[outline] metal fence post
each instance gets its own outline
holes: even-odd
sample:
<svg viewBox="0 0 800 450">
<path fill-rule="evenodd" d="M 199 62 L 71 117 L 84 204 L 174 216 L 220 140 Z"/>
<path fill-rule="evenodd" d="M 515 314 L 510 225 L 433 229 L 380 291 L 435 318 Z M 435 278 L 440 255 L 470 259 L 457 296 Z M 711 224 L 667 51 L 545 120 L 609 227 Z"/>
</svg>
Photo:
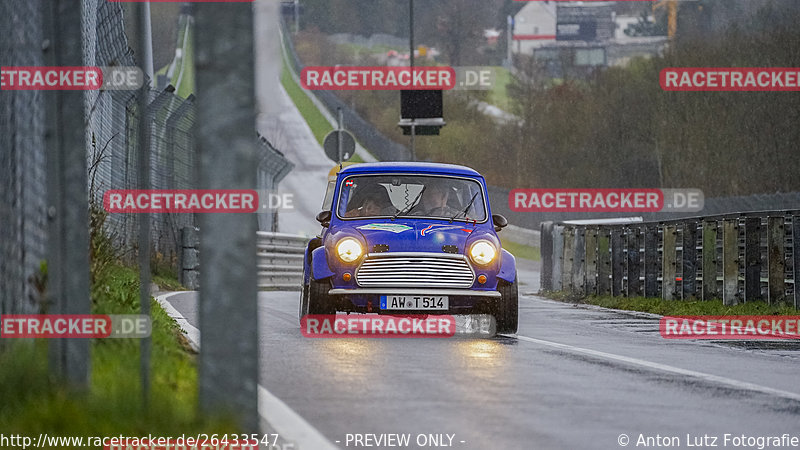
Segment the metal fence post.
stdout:
<svg viewBox="0 0 800 450">
<path fill-rule="evenodd" d="M 553 291 L 560 291 L 564 289 L 562 281 L 564 246 L 564 236 L 565 228 L 560 225 L 554 225 L 553 230 L 553 279 Z"/>
<path fill-rule="evenodd" d="M 739 257 L 738 242 L 739 234 L 738 219 L 725 219 L 723 222 L 723 255 L 722 259 L 723 273 L 723 303 L 726 305 L 733 305 L 737 304 L 739 299 L 738 290 L 739 264 Z"/>
<path fill-rule="evenodd" d="M 792 216 L 792 250 L 793 282 L 794 306 L 796 309 L 800 309 L 800 214 L 794 213 Z"/>
<path fill-rule="evenodd" d="M 585 286 L 585 253 L 586 249 L 585 244 L 585 227 L 579 226 L 574 229 L 573 263 L 572 270 L 572 292 L 580 296 L 584 295 L 586 291 Z"/>
<path fill-rule="evenodd" d="M 641 270 L 640 259 L 640 247 L 639 236 L 641 231 L 639 226 L 630 226 L 627 230 L 627 282 L 626 297 L 635 297 L 640 295 L 640 281 L 639 279 Z"/>
<path fill-rule="evenodd" d="M 585 232 L 585 295 L 593 295 L 597 293 L 597 283 L 596 278 L 598 270 L 597 243 L 598 231 L 596 227 L 586 227 Z"/>
<path fill-rule="evenodd" d="M 575 228 L 571 226 L 567 226 L 564 230 L 564 253 L 562 265 L 562 288 L 567 291 L 574 292 L 573 277 L 572 278 L 573 265 L 575 261 Z"/>
<path fill-rule="evenodd" d="M 677 240 L 677 229 L 676 225 L 671 224 L 663 226 L 662 274 L 662 298 L 666 300 L 674 300 L 677 295 L 676 288 L 677 256 L 676 242 Z"/>
<path fill-rule="evenodd" d="M 200 408 L 206 413 L 235 415 L 243 432 L 256 432 L 259 428 L 257 393 L 259 366 L 256 264 L 256 214 L 202 214 L 200 218 L 201 265 L 200 310 L 201 347 L 200 360 Z M 201 187 L 207 189 L 252 189 L 256 184 L 256 168 L 258 164 L 254 135 L 256 127 L 255 117 L 253 3 L 228 3 L 224 8 L 214 4 L 200 3 L 196 5 L 197 129 Z"/>
<path fill-rule="evenodd" d="M 745 219 L 745 244 L 744 257 L 745 261 L 744 272 L 744 301 L 746 302 L 763 299 L 761 291 L 761 217 L 749 217 Z"/>
<path fill-rule="evenodd" d="M 624 276 L 625 262 L 623 258 L 624 254 L 623 231 L 622 227 L 615 226 L 611 228 L 610 232 L 611 252 L 611 296 L 620 296 L 622 292 L 623 278 Z"/>
<path fill-rule="evenodd" d="M 540 251 L 542 263 L 540 278 L 540 287 L 542 291 L 553 291 L 553 285 L 553 222 L 542 222 L 540 225 Z"/>
<path fill-rule="evenodd" d="M 46 143 L 47 147 L 48 197 L 48 215 L 54 222 L 50 229 L 48 252 L 50 284 L 49 295 L 55 306 L 49 313 L 68 314 L 90 314 L 88 209 L 86 123 L 86 115 L 83 91 L 50 91 L 48 97 Z M 85 66 L 82 51 L 82 15 L 85 6 L 71 1 L 53 0 L 45 3 L 45 21 L 48 47 L 45 56 L 48 66 Z M 52 339 L 50 360 L 57 374 L 76 387 L 87 388 L 90 376 L 89 339 Z"/>
<path fill-rule="evenodd" d="M 597 295 L 610 295 L 611 258 L 610 247 L 610 236 L 609 229 L 603 226 L 598 228 L 597 247 Z"/>
<path fill-rule="evenodd" d="M 717 282 L 717 222 L 714 220 L 705 220 L 702 224 L 702 289 L 701 298 L 704 300 L 710 300 L 718 297 Z"/>
<path fill-rule="evenodd" d="M 696 297 L 697 250 L 697 223 L 691 219 L 683 223 L 682 242 L 682 299 L 690 299 Z"/>
<path fill-rule="evenodd" d="M 645 225 L 644 242 L 644 297 L 658 297 L 658 271 L 659 267 L 658 252 L 658 242 L 659 240 L 658 225 L 653 224 Z"/>
<path fill-rule="evenodd" d="M 785 241 L 784 216 L 769 216 L 767 220 L 768 227 L 767 242 L 768 296 L 768 302 L 771 304 L 779 303 L 784 301 L 786 288 L 785 283 Z"/>
</svg>

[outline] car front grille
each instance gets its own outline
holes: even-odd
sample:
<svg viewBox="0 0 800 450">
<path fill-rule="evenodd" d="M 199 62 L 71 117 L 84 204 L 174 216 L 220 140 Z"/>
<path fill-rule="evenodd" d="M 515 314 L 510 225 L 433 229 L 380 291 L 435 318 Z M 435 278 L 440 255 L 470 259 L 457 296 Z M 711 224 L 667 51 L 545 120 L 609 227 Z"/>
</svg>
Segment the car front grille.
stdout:
<svg viewBox="0 0 800 450">
<path fill-rule="evenodd" d="M 475 275 L 464 255 L 456 254 L 424 253 L 370 253 L 356 271 L 356 283 L 362 287 L 423 287 L 446 288 L 470 288 L 474 282 Z"/>
</svg>

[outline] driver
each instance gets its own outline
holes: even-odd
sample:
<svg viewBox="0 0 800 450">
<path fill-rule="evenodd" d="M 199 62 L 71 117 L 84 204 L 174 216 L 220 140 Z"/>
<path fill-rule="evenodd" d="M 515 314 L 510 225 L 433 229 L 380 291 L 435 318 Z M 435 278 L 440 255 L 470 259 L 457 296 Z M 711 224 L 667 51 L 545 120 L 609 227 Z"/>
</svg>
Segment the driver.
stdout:
<svg viewBox="0 0 800 450">
<path fill-rule="evenodd" d="M 445 180 L 437 179 L 431 179 L 426 185 L 425 190 L 420 201 L 420 206 L 413 211 L 413 215 L 418 215 L 442 217 L 451 217 L 459 212 L 447 204 L 452 190 L 449 185 Z"/>
</svg>

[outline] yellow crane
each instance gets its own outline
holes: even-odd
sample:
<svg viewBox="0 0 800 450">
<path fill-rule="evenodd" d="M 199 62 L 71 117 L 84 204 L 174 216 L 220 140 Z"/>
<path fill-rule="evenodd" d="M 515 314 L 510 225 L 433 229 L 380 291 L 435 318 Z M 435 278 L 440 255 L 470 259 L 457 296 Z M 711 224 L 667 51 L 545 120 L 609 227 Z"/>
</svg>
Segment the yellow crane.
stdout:
<svg viewBox="0 0 800 450">
<path fill-rule="evenodd" d="M 659 0 L 653 4 L 653 11 L 663 8 L 667 7 L 668 19 L 668 36 L 671 40 L 675 36 L 677 28 L 677 22 L 678 0 Z"/>
</svg>

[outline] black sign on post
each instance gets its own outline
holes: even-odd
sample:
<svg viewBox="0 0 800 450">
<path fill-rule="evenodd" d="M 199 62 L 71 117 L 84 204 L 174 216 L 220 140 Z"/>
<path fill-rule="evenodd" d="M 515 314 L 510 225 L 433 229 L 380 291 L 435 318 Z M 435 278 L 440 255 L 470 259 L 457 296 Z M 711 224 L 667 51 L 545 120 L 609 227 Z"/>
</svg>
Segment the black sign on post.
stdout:
<svg viewBox="0 0 800 450">
<path fill-rule="evenodd" d="M 443 114 L 443 95 L 441 90 L 401 90 L 401 121 L 398 125 L 403 129 L 403 135 L 411 135 L 413 126 L 413 134 L 418 135 L 439 135 L 440 128 L 444 125 Z"/>
<path fill-rule="evenodd" d="M 401 119 L 438 118 L 443 117 L 443 98 L 441 90 L 401 90 Z"/>
</svg>

